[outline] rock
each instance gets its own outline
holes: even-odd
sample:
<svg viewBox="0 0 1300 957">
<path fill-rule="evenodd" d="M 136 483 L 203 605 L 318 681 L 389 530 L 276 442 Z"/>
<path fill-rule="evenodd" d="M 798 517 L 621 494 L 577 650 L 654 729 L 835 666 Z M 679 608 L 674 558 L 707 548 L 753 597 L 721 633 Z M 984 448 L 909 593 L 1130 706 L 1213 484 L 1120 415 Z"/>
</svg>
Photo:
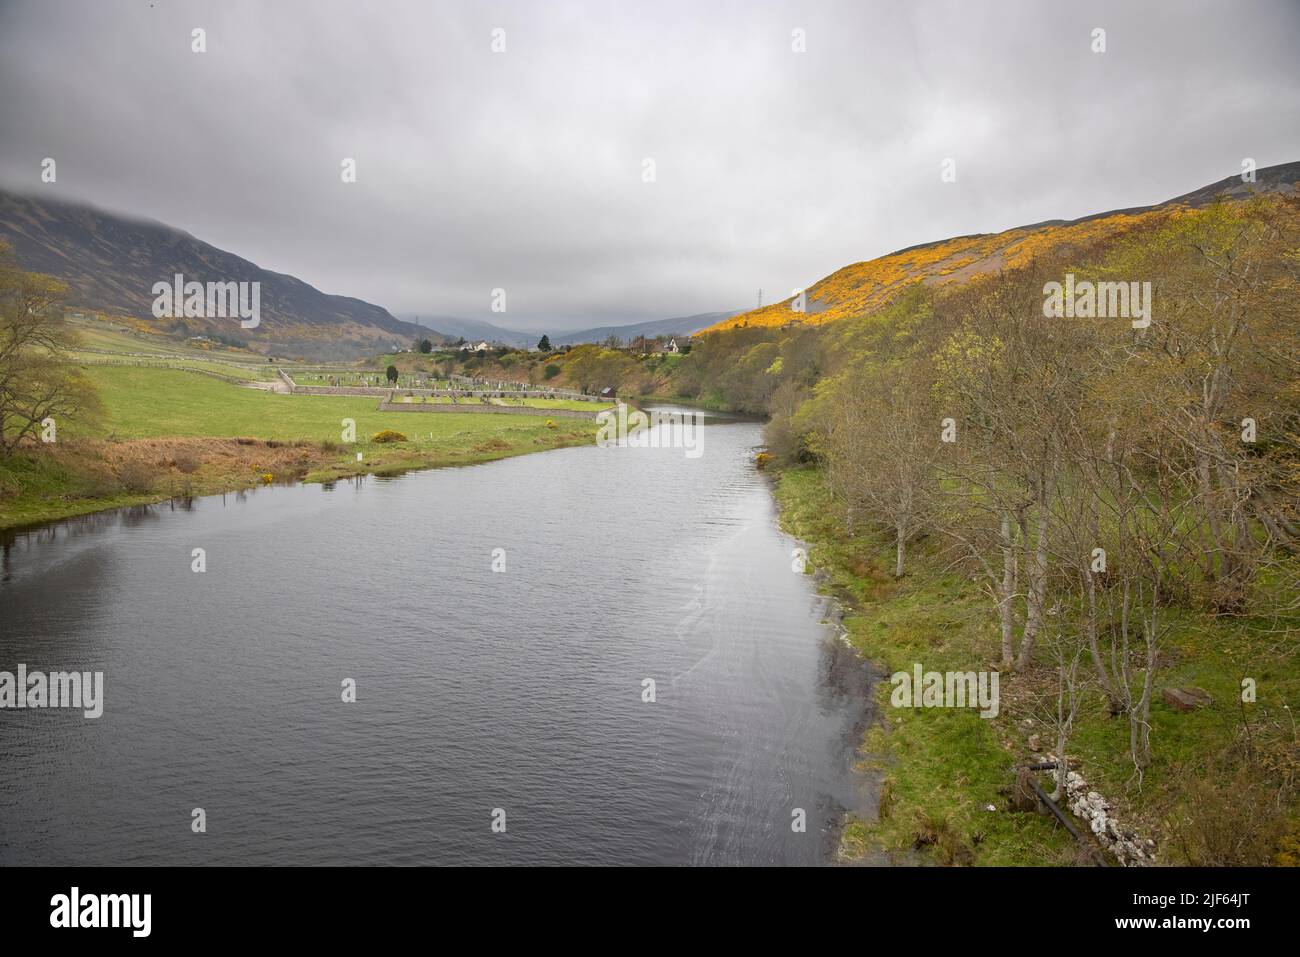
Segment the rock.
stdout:
<svg viewBox="0 0 1300 957">
<path fill-rule="evenodd" d="M 1162 689 L 1162 698 L 1170 706 L 1181 712 L 1189 712 L 1194 710 L 1198 707 L 1203 707 L 1212 704 L 1212 699 L 1208 692 L 1198 688 L 1181 688 L 1167 687 Z"/>
</svg>

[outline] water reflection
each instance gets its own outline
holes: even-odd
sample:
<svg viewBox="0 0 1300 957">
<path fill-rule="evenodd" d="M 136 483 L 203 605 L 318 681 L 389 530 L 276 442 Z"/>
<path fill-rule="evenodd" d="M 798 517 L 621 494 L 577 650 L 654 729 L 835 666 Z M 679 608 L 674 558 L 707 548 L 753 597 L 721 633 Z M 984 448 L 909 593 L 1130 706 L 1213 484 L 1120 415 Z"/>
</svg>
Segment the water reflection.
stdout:
<svg viewBox="0 0 1300 957">
<path fill-rule="evenodd" d="M 350 477 L 351 496 L 331 486 L 275 487 L 93 516 L 3 537 L 4 575 L 0 590 L 0 662 L 105 671 L 105 714 L 93 723 L 62 713 L 7 712 L 0 723 L 0 863 L 816 863 L 826 861 L 844 810 L 869 810 L 872 792 L 850 769 L 866 709 L 869 674 L 821 620 L 829 613 L 805 576 L 793 574 L 765 481 L 753 468 L 758 426 L 717 422 L 696 460 L 671 449 L 567 449 L 372 482 Z M 221 826 L 191 841 L 187 814 L 200 803 Z M 508 809 L 508 835 L 492 835 L 487 815 L 494 806 Z M 789 828 L 796 806 L 809 812 L 807 834 Z M 356 680 L 357 702 L 343 704 L 339 684 Z M 206 549 L 207 572 L 190 570 L 195 547 Z M 643 701 L 645 679 L 656 681 L 656 700 Z"/>
</svg>

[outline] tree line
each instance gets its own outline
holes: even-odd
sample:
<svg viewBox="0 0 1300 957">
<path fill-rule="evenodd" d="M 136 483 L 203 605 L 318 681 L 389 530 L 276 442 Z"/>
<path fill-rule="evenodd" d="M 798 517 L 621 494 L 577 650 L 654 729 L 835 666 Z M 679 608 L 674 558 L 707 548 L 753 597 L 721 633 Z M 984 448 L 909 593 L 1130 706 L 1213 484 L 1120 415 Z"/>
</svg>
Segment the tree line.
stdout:
<svg viewBox="0 0 1300 957">
<path fill-rule="evenodd" d="M 1087 246 L 1052 250 L 1019 269 L 996 271 L 950 288 L 912 287 L 883 310 L 819 327 L 735 329 L 703 337 L 677 372 L 678 391 L 769 415 L 768 446 L 781 462 L 817 462 L 853 528 L 870 527 L 890 537 L 894 576 L 907 575 L 909 548 L 923 539 L 982 584 L 997 623 L 999 667 L 1021 671 L 1049 664 L 1059 670 L 1058 752 L 1063 754 L 1082 677 L 1099 688 L 1112 714 L 1129 721 L 1129 752 L 1138 775 L 1151 759 L 1150 712 L 1163 636 L 1181 610 L 1270 620 L 1283 636 L 1300 614 L 1300 309 L 1300 202 L 1269 197 L 1178 211 L 1119 238 L 1098 237 Z M 1149 320 L 1115 314 L 1117 284 L 1150 282 Z M 1068 318 L 1060 314 L 1059 292 L 1063 284 L 1113 293 Z"/>
</svg>

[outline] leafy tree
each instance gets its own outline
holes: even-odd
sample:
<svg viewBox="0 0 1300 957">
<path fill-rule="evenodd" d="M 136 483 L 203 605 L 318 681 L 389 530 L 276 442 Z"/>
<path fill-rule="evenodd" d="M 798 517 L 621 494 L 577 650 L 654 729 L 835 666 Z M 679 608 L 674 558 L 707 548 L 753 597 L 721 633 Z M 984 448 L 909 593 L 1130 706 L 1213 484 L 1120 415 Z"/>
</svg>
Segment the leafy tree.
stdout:
<svg viewBox="0 0 1300 957">
<path fill-rule="evenodd" d="M 594 345 L 583 345 L 571 350 L 567 368 L 568 377 L 584 391 L 609 387 L 618 388 L 627 374 L 636 366 L 635 360 L 621 352 Z"/>
<path fill-rule="evenodd" d="M 391 383 L 396 383 L 398 379 L 398 369 L 393 365 L 389 365 L 386 370 L 386 374 L 387 380 Z"/>
<path fill-rule="evenodd" d="M 93 416 L 100 406 L 91 385 L 69 361 L 66 351 L 74 339 L 62 316 L 62 296 L 66 288 L 52 277 L 18 270 L 8 259 L 8 248 L 0 243 L 0 457 L 10 456 L 22 441 L 42 431 L 42 421 L 53 417 L 57 425 L 65 418 Z"/>
<path fill-rule="evenodd" d="M 419 342 L 419 351 L 424 354 L 427 354 L 431 352 L 433 347 L 432 342 L 426 338 Z"/>
</svg>

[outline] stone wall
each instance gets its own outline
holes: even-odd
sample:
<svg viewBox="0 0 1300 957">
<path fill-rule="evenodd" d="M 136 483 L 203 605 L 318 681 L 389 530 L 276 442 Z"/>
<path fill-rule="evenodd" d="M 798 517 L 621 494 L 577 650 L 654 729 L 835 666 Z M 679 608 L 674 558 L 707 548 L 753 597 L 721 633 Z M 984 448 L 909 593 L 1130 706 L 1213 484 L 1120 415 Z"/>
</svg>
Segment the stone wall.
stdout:
<svg viewBox="0 0 1300 957">
<path fill-rule="evenodd" d="M 431 389 L 398 387 L 393 389 L 384 389 L 383 392 L 394 391 L 401 395 L 440 397 L 456 396 L 458 398 L 539 398 L 568 400 L 607 404 L 615 401 L 594 395 L 586 395 L 565 390 L 501 390 L 488 388 L 466 389 Z"/>
<path fill-rule="evenodd" d="M 373 396 L 388 396 L 393 390 L 389 388 L 373 387 L 339 387 L 317 386 L 304 386 L 295 384 L 291 387 L 294 394 L 307 395 Z"/>
<path fill-rule="evenodd" d="M 379 410 L 391 412 L 497 414 L 529 415 L 547 418 L 576 418 L 594 422 L 598 413 L 566 409 L 549 409 L 520 406 L 505 406 L 468 402 L 455 404 L 408 403 L 384 401 L 380 403 Z"/>
<path fill-rule="evenodd" d="M 474 399 L 481 397 L 492 398 L 536 398 L 559 399 L 608 404 L 610 400 L 565 390 L 543 389 L 515 390 L 475 389 L 440 389 L 398 388 L 391 386 L 328 386 L 298 385 L 283 368 L 276 371 L 293 393 L 307 395 L 372 396 L 390 397 L 395 394 L 429 397 L 451 397 Z M 576 413 L 584 418 L 587 413 Z"/>
<path fill-rule="evenodd" d="M 1111 851 L 1124 866 L 1148 866 L 1154 863 L 1155 845 L 1153 841 L 1143 839 L 1131 828 L 1123 827 L 1112 813 L 1112 806 L 1099 792 L 1092 790 L 1080 774 L 1074 771 L 1065 770 L 1065 780 L 1066 804 L 1071 812 L 1086 824 L 1101 845 Z M 1062 773 L 1059 769 L 1052 772 L 1055 777 Z M 1049 760 L 1055 760 L 1054 755 L 1049 755 Z"/>
</svg>

